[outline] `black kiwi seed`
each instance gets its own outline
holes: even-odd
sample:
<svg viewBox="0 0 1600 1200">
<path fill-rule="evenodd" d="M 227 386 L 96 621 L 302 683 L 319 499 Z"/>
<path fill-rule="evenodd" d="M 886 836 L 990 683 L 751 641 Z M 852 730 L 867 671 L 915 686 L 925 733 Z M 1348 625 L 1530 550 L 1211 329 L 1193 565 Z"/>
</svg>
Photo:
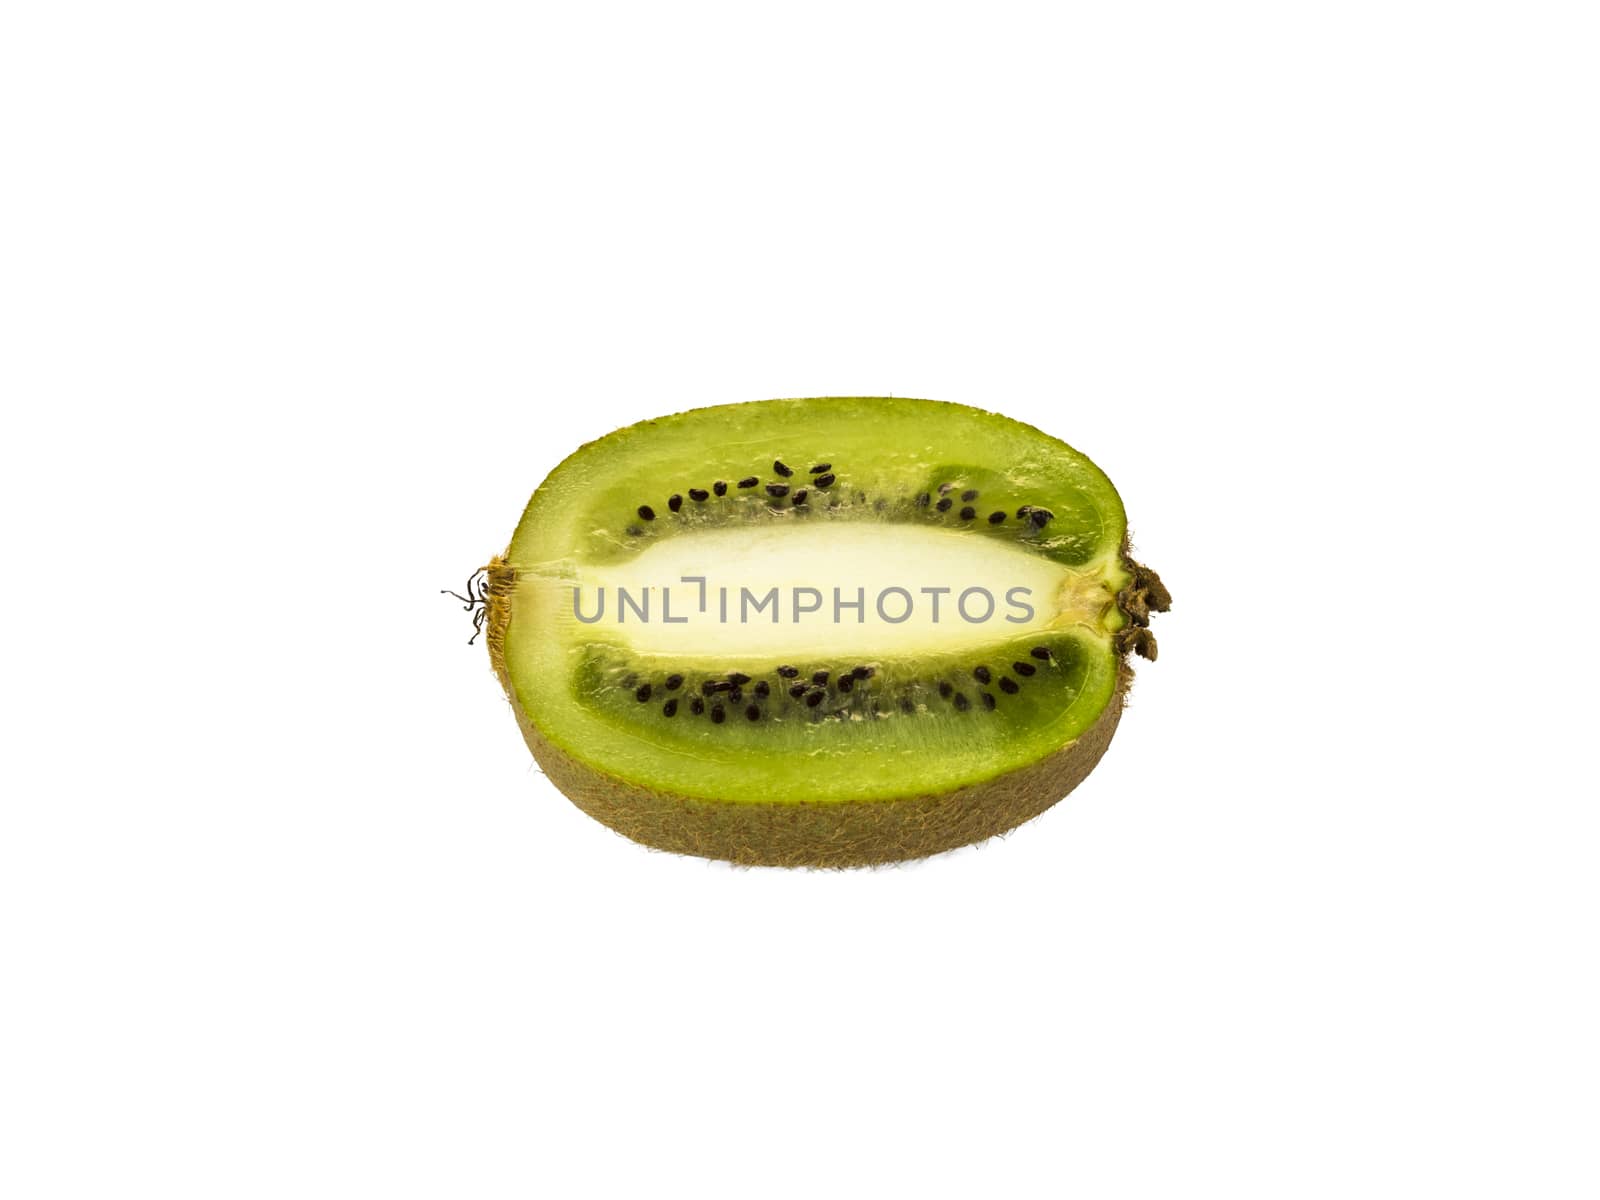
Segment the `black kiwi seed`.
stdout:
<svg viewBox="0 0 1600 1200">
<path fill-rule="evenodd" d="M 987 521 L 991 524 L 999 524 L 1004 521 L 1006 514 L 1002 511 L 997 511 L 990 514 Z"/>
<path fill-rule="evenodd" d="M 956 693 L 953 698 L 953 704 L 957 711 L 967 711 L 970 705 L 970 703 L 964 693 Z"/>
<path fill-rule="evenodd" d="M 799 489 L 793 496 L 791 502 L 793 506 L 798 507 L 804 506 L 808 497 L 808 493 L 806 489 Z"/>
<path fill-rule="evenodd" d="M 794 698 L 798 699 L 805 695 L 809 688 L 808 684 L 802 682 L 792 685 L 789 689 L 789 695 Z"/>
<path fill-rule="evenodd" d="M 900 702 L 901 711 L 907 714 L 915 712 L 916 707 L 914 702 L 908 697 L 903 697 Z"/>
<path fill-rule="evenodd" d="M 763 680 L 756 683 L 754 689 L 754 695 L 758 698 L 766 698 L 770 693 L 770 685 L 767 681 Z"/>
<path fill-rule="evenodd" d="M 655 519 L 655 512 L 649 505 L 640 505 L 637 510 L 638 516 L 645 521 L 651 521 Z"/>
<path fill-rule="evenodd" d="M 647 682 L 638 687 L 635 693 L 636 700 L 641 703 L 646 702 L 651 698 L 652 692 L 652 685 Z"/>
<path fill-rule="evenodd" d="M 855 682 L 855 677 L 851 674 L 844 674 L 839 677 L 836 683 L 837 690 L 841 693 L 848 693 L 853 690 Z"/>
<path fill-rule="evenodd" d="M 950 699 L 953 693 L 953 687 L 948 681 L 941 681 L 938 686 L 940 696 L 945 699 Z"/>
<path fill-rule="evenodd" d="M 790 477 L 794 474 L 793 469 L 789 467 L 780 460 L 775 460 L 773 466 L 775 472 L 782 477 Z"/>
<path fill-rule="evenodd" d="M 667 503 L 669 510 L 675 513 L 681 509 L 683 501 L 682 494 L 673 494 L 669 498 Z"/>
<path fill-rule="evenodd" d="M 1033 658 L 1048 662 L 1052 660 L 1052 653 L 1048 647 L 1042 646 L 1031 648 L 1030 653 Z"/>
<path fill-rule="evenodd" d="M 791 665 L 783 665 L 777 668 L 777 674 L 784 678 L 789 679 L 796 678 L 799 674 L 799 670 Z"/>
<path fill-rule="evenodd" d="M 704 695 L 711 696 L 731 689 L 733 685 L 729 681 L 707 680 L 701 684 L 701 690 Z"/>
<path fill-rule="evenodd" d="M 728 673 L 727 678 L 735 685 L 742 685 L 750 682 L 751 677 L 744 673 L 735 671 Z"/>
<path fill-rule="evenodd" d="M 997 703 L 993 695 L 987 692 L 979 693 L 986 710 L 993 711 Z"/>
<path fill-rule="evenodd" d="M 971 520 L 977 515 L 975 510 L 971 505 L 963 507 L 960 511 L 959 516 L 964 520 Z"/>
<path fill-rule="evenodd" d="M 721 724 L 725 719 L 726 714 L 723 705 L 718 703 L 711 706 L 711 718 L 714 724 Z"/>
<path fill-rule="evenodd" d="M 820 704 L 825 697 L 825 693 L 820 690 L 814 690 L 807 693 L 805 697 L 805 702 L 808 707 L 814 708 Z"/>
<path fill-rule="evenodd" d="M 1028 519 L 1035 529 L 1042 529 L 1053 517 L 1053 513 L 1048 510 L 1036 507 L 1029 510 Z"/>
<path fill-rule="evenodd" d="M 680 674 L 676 673 L 668 676 L 664 682 L 664 685 L 668 691 L 676 691 L 682 684 L 685 678 Z"/>
<path fill-rule="evenodd" d="M 980 492 L 976 489 L 967 489 L 961 493 L 961 500 L 970 502 L 978 498 Z"/>
<path fill-rule="evenodd" d="M 956 484 L 952 482 L 947 482 L 940 485 L 938 489 L 940 495 L 946 495 L 956 487 Z"/>
<path fill-rule="evenodd" d="M 941 512 L 947 512 L 952 506 L 952 501 L 947 497 L 939 501 L 935 507 Z"/>
<path fill-rule="evenodd" d="M 999 685 L 1003 691 L 1011 695 L 1016 695 L 1020 690 L 1017 682 L 1009 677 L 1004 677 L 999 680 Z"/>
<path fill-rule="evenodd" d="M 662 711 L 663 715 L 670 718 L 674 716 L 678 710 L 678 700 L 675 698 L 669 698 L 663 706 Z"/>
<path fill-rule="evenodd" d="M 690 710 L 692 714 L 697 716 L 703 714 L 705 710 L 705 705 L 703 700 L 699 697 L 693 697 L 690 702 Z"/>
<path fill-rule="evenodd" d="M 696 488 L 690 488 L 688 494 L 691 499 L 698 503 L 703 502 L 709 498 L 710 493 L 704 489 Z"/>
<path fill-rule="evenodd" d="M 1032 664 L 1019 661 L 1012 664 L 1012 671 L 1018 675 L 1025 677 L 1034 676 L 1036 669 Z"/>
<path fill-rule="evenodd" d="M 986 665 L 981 665 L 973 669 L 973 675 L 975 679 L 981 683 L 986 685 L 990 683 L 993 678 L 989 669 Z"/>
<path fill-rule="evenodd" d="M 789 493 L 789 489 L 788 485 L 780 484 L 768 484 L 765 489 L 768 494 L 775 498 L 781 498 L 785 496 Z"/>
<path fill-rule="evenodd" d="M 928 507 L 931 500 L 931 495 L 925 492 L 918 495 L 916 499 L 916 503 L 918 507 Z"/>
<path fill-rule="evenodd" d="M 731 702 L 736 704 L 742 702 L 743 698 L 743 692 L 740 686 L 734 685 L 728 693 L 728 698 Z"/>
<path fill-rule="evenodd" d="M 818 476 L 814 481 L 814 485 L 821 490 L 825 490 L 831 486 L 836 480 L 835 474 L 830 473 L 825 473 Z"/>
<path fill-rule="evenodd" d="M 713 489 L 716 496 L 721 497 L 727 495 L 728 486 L 726 482 L 721 480 L 714 482 Z"/>
<path fill-rule="evenodd" d="M 813 673 L 811 678 L 813 683 L 819 685 L 823 685 L 827 683 L 829 678 L 829 672 L 826 670 L 820 670 Z"/>
<path fill-rule="evenodd" d="M 737 485 L 739 488 L 744 489 L 755 487 L 759 481 L 758 477 L 750 476 L 739 481 Z"/>
<path fill-rule="evenodd" d="M 814 465 L 810 468 L 808 473 L 814 475 L 824 473 L 831 470 L 831 463 L 824 462 Z"/>
<path fill-rule="evenodd" d="M 859 680 L 873 677 L 876 673 L 875 668 L 868 666 L 858 666 L 852 671 L 852 675 Z"/>
<path fill-rule="evenodd" d="M 761 715 L 761 711 L 759 707 L 752 703 L 745 710 L 745 715 L 749 721 L 753 722 L 758 721 Z"/>
</svg>

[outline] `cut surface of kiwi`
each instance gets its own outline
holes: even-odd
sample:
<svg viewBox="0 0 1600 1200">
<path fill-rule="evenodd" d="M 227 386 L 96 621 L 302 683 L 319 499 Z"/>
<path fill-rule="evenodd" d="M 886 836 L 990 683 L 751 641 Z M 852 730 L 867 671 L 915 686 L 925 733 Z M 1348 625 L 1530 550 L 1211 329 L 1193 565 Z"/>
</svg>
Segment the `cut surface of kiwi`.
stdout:
<svg viewBox="0 0 1600 1200">
<path fill-rule="evenodd" d="M 1156 657 L 1147 619 L 1171 602 L 1158 577 L 1128 558 L 1125 510 L 1109 479 L 1081 453 L 1027 425 L 972 407 L 912 399 L 847 397 L 768 401 L 701 409 L 634 425 L 582 447 L 556 468 L 531 498 L 507 551 L 488 566 L 487 623 L 490 656 L 539 765 L 580 808 L 635 840 L 664 849 L 751 864 L 849 866 L 919 857 L 1004 832 L 1053 804 L 1088 773 L 1111 739 L 1130 677 L 1127 654 Z"/>
</svg>

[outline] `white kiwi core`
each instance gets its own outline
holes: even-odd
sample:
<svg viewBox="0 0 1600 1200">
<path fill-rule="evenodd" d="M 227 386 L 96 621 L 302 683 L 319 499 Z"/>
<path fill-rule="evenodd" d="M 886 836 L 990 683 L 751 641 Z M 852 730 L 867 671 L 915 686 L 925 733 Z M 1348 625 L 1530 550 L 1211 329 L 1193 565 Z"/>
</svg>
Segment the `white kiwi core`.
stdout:
<svg viewBox="0 0 1600 1200">
<path fill-rule="evenodd" d="M 831 655 L 860 657 L 911 655 L 920 650 L 957 651 L 1074 624 L 1099 629 L 1113 598 L 1103 563 L 1076 570 L 975 532 L 879 522 L 820 522 L 809 527 L 792 521 L 766 526 L 709 530 L 661 540 L 622 564 L 581 566 L 577 576 L 542 581 L 565 590 L 560 621 L 578 620 L 602 640 L 622 642 L 641 655 L 729 661 Z"/>
</svg>

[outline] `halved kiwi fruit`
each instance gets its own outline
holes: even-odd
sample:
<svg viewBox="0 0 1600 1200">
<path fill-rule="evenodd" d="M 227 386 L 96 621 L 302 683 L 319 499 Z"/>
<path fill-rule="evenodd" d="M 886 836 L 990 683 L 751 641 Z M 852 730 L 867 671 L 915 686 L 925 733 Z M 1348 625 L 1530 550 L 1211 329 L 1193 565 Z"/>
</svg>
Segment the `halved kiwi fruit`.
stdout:
<svg viewBox="0 0 1600 1200">
<path fill-rule="evenodd" d="M 1128 558 L 1125 510 L 1108 477 L 1073 448 L 1017 421 L 967 406 L 901 398 L 844 397 L 760 402 L 701 409 L 634 425 L 584 446 L 558 466 L 531 498 L 508 550 L 489 565 L 484 593 L 490 657 L 540 767 L 582 810 L 634 840 L 663 849 L 750 864 L 852 866 L 919 857 L 1003 833 L 1051 806 L 1089 773 L 1113 737 L 1131 675 L 1127 654 L 1156 655 L 1147 620 L 1171 601 L 1157 576 Z"/>
</svg>

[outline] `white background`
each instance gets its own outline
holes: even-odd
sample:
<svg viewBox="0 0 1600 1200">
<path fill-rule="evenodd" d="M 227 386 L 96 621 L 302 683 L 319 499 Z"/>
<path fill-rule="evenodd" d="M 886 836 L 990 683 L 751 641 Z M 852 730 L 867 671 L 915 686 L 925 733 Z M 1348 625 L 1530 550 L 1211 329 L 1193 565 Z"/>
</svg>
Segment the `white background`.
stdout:
<svg viewBox="0 0 1600 1200">
<path fill-rule="evenodd" d="M 9 1197 L 648 1197 L 652 1196 L 1591 1197 L 1597 1194 L 1595 654 L 1591 645 L 1597 313 L 1596 26 L 1583 4 L 858 4 L 13 4 L 0 25 L 4 750 L 0 757 L 0 1191 Z M 995 407 L 1073 442 L 1106 468 L 1126 497 L 1139 549 L 1177 596 L 1111 753 L 1072 798 L 1008 838 L 905 868 L 827 874 L 740 870 L 641 850 L 581 816 L 533 768 L 462 611 L 440 595 L 505 544 L 528 493 L 571 448 L 627 422 L 704 403 L 827 393 L 921 395 Z"/>
</svg>

